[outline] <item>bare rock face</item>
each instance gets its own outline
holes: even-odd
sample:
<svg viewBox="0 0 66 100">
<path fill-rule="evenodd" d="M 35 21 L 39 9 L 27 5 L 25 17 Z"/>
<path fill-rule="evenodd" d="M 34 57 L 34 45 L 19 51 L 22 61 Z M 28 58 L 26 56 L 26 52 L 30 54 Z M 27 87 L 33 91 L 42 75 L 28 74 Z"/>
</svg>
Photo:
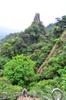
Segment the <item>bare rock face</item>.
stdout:
<svg viewBox="0 0 66 100">
<path fill-rule="evenodd" d="M 38 13 L 36 13 L 34 18 L 34 22 L 35 22 L 39 23 L 40 21 L 40 14 Z"/>
</svg>

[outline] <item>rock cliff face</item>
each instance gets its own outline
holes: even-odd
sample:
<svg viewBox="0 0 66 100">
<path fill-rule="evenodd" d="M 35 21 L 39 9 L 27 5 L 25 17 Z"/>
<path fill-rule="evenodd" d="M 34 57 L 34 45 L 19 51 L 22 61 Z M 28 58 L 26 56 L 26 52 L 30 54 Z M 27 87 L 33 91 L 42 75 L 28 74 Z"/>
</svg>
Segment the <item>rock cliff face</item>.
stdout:
<svg viewBox="0 0 66 100">
<path fill-rule="evenodd" d="M 38 13 L 36 13 L 34 18 L 34 22 L 38 22 L 39 24 L 40 20 L 40 14 Z"/>
</svg>

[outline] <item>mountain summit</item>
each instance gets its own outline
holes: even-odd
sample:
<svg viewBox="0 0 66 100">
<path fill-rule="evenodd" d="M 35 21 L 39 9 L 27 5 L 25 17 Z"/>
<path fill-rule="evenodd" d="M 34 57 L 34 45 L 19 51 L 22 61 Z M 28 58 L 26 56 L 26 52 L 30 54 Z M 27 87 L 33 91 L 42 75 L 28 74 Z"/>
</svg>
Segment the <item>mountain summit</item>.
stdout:
<svg viewBox="0 0 66 100">
<path fill-rule="evenodd" d="M 39 62 L 41 64 L 43 56 L 45 57 L 47 55 L 44 55 L 45 51 L 43 49 L 46 44 L 49 43 L 50 40 L 47 38 L 49 37 L 47 32 L 45 31 L 45 27 L 44 26 L 40 20 L 40 14 L 38 13 L 36 13 L 32 23 L 31 24 L 28 28 L 26 28 L 24 32 L 17 33 L 11 34 L 5 38 L 2 42 L 2 46 L 1 51 L 2 55 L 6 55 L 7 50 L 8 52 L 8 53 L 7 57 L 10 58 L 13 56 L 16 56 L 18 54 L 24 54 L 28 55 L 29 54 L 33 60 L 37 61 L 37 65 Z M 5 48 L 7 45 L 8 44 L 9 45 L 7 49 Z M 47 47 L 48 51 L 49 51 L 49 50 Z"/>
<path fill-rule="evenodd" d="M 40 20 L 40 14 L 38 13 L 36 13 L 34 18 L 34 22 L 38 22 L 39 24 Z"/>
<path fill-rule="evenodd" d="M 31 35 L 32 33 L 36 34 L 38 34 L 42 35 L 40 34 L 45 35 L 46 33 L 45 28 L 40 19 L 40 14 L 38 13 L 36 13 L 34 18 L 32 24 L 26 29 L 29 34 L 29 30 Z"/>
</svg>

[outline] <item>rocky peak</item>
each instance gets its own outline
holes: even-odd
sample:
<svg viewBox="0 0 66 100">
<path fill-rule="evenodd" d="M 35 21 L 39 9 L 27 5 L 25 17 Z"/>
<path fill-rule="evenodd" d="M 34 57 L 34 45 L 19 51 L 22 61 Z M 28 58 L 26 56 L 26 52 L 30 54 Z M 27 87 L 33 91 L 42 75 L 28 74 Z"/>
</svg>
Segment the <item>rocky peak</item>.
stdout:
<svg viewBox="0 0 66 100">
<path fill-rule="evenodd" d="M 34 18 L 34 22 L 38 22 L 39 24 L 40 20 L 40 14 L 38 13 L 36 13 Z"/>
</svg>

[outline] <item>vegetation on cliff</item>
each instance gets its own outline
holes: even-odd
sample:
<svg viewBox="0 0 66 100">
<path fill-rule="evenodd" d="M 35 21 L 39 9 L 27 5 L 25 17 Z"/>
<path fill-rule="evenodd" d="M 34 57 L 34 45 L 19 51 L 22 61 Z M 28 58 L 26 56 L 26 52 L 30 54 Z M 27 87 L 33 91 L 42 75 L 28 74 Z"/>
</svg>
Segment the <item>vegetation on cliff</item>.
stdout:
<svg viewBox="0 0 66 100">
<path fill-rule="evenodd" d="M 36 95 L 44 93 L 42 94 L 46 95 L 47 93 L 50 94 L 50 90 L 56 87 L 58 87 L 62 89 L 62 90 L 66 92 L 66 72 L 66 30 L 65 32 L 66 24 L 66 16 L 63 16 L 61 19 L 57 18 L 57 22 L 55 24 L 51 24 L 47 26 L 48 27 L 43 26 L 42 22 L 41 22 L 39 14 L 37 14 L 34 19 L 34 20 L 30 26 L 23 32 L 11 34 L 9 35 L 1 41 L 0 46 L 0 77 L 2 82 L 3 80 L 3 84 L 2 87 L 6 85 L 5 84 L 4 78 L 6 78 L 8 83 L 8 87 L 17 85 L 17 87 L 22 88 L 26 87 L 30 92 L 31 93 L 36 92 Z M 4 90 L 4 92 L 7 92 L 11 90 L 11 88 Z M 18 89 L 18 93 L 19 91 L 21 89 Z M 2 92 L 2 88 L 0 91 L 1 92 Z M 62 79 L 62 83 L 61 81 Z M 1 89 L 1 85 L 0 87 Z M 39 90 L 39 94 L 38 92 Z M 11 92 L 10 93 L 11 95 Z"/>
</svg>

